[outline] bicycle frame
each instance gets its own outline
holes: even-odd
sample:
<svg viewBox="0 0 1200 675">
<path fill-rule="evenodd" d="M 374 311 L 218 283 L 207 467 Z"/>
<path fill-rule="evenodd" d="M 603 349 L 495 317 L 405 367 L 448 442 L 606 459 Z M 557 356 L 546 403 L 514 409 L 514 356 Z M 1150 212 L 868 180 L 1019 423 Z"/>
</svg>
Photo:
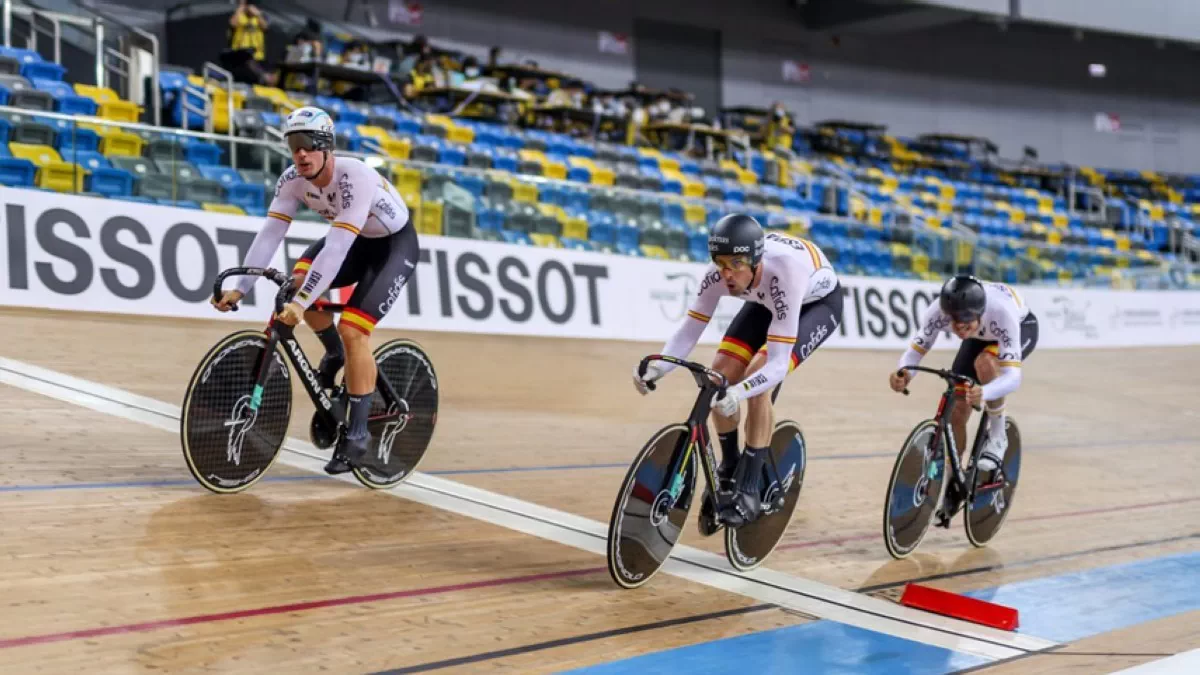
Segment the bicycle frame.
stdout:
<svg viewBox="0 0 1200 675">
<path fill-rule="evenodd" d="M 905 366 L 901 371 L 918 371 L 934 374 L 946 381 L 947 386 L 941 397 L 935 418 L 938 430 L 933 442 L 932 450 L 936 453 L 948 448 L 949 461 L 953 471 L 948 474 L 955 487 L 965 496 L 968 492 L 967 481 L 963 471 L 959 453 L 950 424 L 954 407 L 957 403 L 955 389 L 957 384 L 976 385 L 975 379 L 946 371 L 916 366 Z M 982 410 L 979 406 L 973 406 L 976 411 Z M 907 395 L 909 390 L 905 389 L 903 393 Z M 976 443 L 980 439 L 977 434 Z"/>
<path fill-rule="evenodd" d="M 709 485 L 712 499 L 716 499 L 717 488 L 719 483 L 716 477 L 716 463 L 707 422 L 711 409 L 712 394 L 727 388 L 727 381 L 724 375 L 698 364 L 673 357 L 662 355 L 651 355 L 644 358 L 639 365 L 639 373 L 644 374 L 649 363 L 653 361 L 662 361 L 686 368 L 692 373 L 701 391 L 687 419 L 686 424 L 689 430 L 687 445 L 683 453 L 676 453 L 669 470 L 674 477 L 670 490 L 672 500 L 678 499 L 683 487 L 683 476 L 688 464 L 697 448 L 702 449 L 700 453 L 704 476 Z M 654 382 L 649 382 L 647 387 L 654 389 Z"/>
<path fill-rule="evenodd" d="M 276 270 L 267 268 L 236 267 L 220 272 L 214 284 L 213 297 L 218 300 L 222 294 L 221 287 L 225 279 L 231 276 L 262 276 L 281 286 L 275 297 L 275 311 L 266 331 L 268 343 L 259 366 L 250 406 L 251 410 L 257 410 L 261 402 L 263 392 L 271 371 L 267 366 L 270 356 L 281 342 L 286 347 L 283 351 L 296 370 L 302 375 L 301 380 L 319 415 L 324 416 L 332 429 L 346 423 L 348 408 L 343 398 L 330 398 L 321 386 L 316 372 L 296 339 L 294 328 L 277 319 L 294 292 L 294 278 Z M 395 402 L 401 399 L 383 373 L 377 373 L 377 387 L 387 400 Z M 344 310 L 345 304 L 330 303 L 318 300 L 313 306 L 314 310 L 336 312 Z M 398 418 L 404 413 L 397 412 L 371 418 L 371 420 Z"/>
</svg>

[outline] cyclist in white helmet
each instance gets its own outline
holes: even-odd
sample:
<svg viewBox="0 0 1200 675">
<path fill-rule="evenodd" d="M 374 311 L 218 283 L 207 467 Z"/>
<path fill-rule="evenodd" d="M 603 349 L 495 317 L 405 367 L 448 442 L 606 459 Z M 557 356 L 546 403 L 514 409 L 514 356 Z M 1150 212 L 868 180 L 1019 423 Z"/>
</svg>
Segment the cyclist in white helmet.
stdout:
<svg viewBox="0 0 1200 675">
<path fill-rule="evenodd" d="M 268 267 L 302 202 L 332 224 L 328 234 L 308 248 L 292 270 L 299 290 L 278 318 L 292 327 L 303 317 L 318 336 L 327 351 L 318 368 L 323 387 L 333 388 L 337 372 L 345 365 L 350 407 L 350 423 L 325 471 L 340 474 L 365 462 L 369 441 L 367 426 L 371 397 L 375 389 L 376 367 L 368 340 L 377 322 L 387 313 L 416 266 L 419 250 L 417 234 L 409 222 L 409 210 L 392 185 L 359 159 L 334 156 L 335 140 L 333 119 L 320 108 L 304 107 L 289 113 L 282 129 L 294 163 L 279 178 L 265 223 L 248 250 L 244 266 Z M 313 304 L 327 289 L 356 286 L 335 329 L 331 312 L 312 309 Z M 249 289 L 255 278 L 246 276 L 238 288 L 227 291 L 215 305 L 219 311 L 228 311 Z"/>
</svg>

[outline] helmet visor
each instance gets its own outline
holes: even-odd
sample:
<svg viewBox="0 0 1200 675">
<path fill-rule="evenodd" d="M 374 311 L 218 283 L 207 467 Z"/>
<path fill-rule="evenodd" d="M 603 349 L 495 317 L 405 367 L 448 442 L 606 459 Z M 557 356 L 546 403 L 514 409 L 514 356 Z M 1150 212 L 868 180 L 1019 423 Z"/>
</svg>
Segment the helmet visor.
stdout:
<svg viewBox="0 0 1200 675">
<path fill-rule="evenodd" d="M 291 132 L 285 137 L 290 151 L 294 153 L 299 150 L 312 151 L 319 151 L 328 149 L 328 142 L 324 137 L 313 132 L 303 131 Z"/>
</svg>

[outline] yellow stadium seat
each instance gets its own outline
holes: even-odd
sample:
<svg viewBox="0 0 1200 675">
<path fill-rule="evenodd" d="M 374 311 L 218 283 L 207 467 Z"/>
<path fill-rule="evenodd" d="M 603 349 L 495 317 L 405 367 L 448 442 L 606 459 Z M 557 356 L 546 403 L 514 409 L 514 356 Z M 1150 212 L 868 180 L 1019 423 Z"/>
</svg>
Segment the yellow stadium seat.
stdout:
<svg viewBox="0 0 1200 675">
<path fill-rule="evenodd" d="M 245 215 L 245 212 L 242 208 L 232 204 L 224 204 L 206 202 L 201 204 L 202 210 L 210 212 L 230 214 L 241 215 Z"/>
<path fill-rule="evenodd" d="M 804 238 L 808 236 L 810 227 L 810 221 L 805 217 L 796 217 L 788 220 L 788 234 L 792 236 Z"/>
<path fill-rule="evenodd" d="M 563 237 L 587 241 L 588 237 L 589 229 L 589 224 L 587 220 L 581 217 L 572 217 L 567 218 L 563 226 Z"/>
<path fill-rule="evenodd" d="M 1130 240 L 1127 236 L 1123 235 L 1118 235 L 1116 238 L 1116 249 L 1119 251 L 1131 251 L 1131 244 Z"/>
<path fill-rule="evenodd" d="M 613 170 L 605 167 L 596 167 L 591 173 L 591 185 L 610 186 L 614 185 L 615 179 L 615 174 Z"/>
<path fill-rule="evenodd" d="M 83 192 L 84 182 L 87 170 L 73 163 L 64 162 L 55 149 L 49 146 L 18 143 L 9 143 L 9 150 L 14 157 L 29 160 L 38 167 L 35 180 L 37 186 L 60 192 Z"/>
<path fill-rule="evenodd" d="M 912 256 L 912 248 L 907 244 L 896 242 L 894 242 L 890 245 L 890 249 L 893 256 Z"/>
<path fill-rule="evenodd" d="M 567 176 L 567 166 L 563 163 L 547 159 L 543 165 L 543 172 L 546 177 L 555 180 L 566 180 Z"/>
<path fill-rule="evenodd" d="M 685 177 L 682 181 L 682 192 L 683 196 L 691 198 L 703 198 L 706 192 L 706 188 L 703 182 Z"/>
<path fill-rule="evenodd" d="M 536 185 L 522 181 L 513 181 L 513 201 L 536 203 L 538 200 L 538 190 Z"/>
<path fill-rule="evenodd" d="M 410 158 L 411 154 L 411 141 L 407 138 L 398 138 L 387 135 L 381 144 L 384 154 L 392 158 L 406 160 Z"/>
<path fill-rule="evenodd" d="M 474 140 L 474 131 L 467 127 L 455 125 L 448 128 L 447 136 L 447 140 L 454 143 L 465 144 L 471 144 Z"/>
<path fill-rule="evenodd" d="M 692 202 L 684 203 L 684 218 L 687 223 L 691 225 L 701 225 L 706 222 L 707 212 L 703 204 Z"/>
<path fill-rule="evenodd" d="M 357 125 L 356 128 L 357 132 L 362 136 L 370 138 L 375 140 L 381 144 L 388 136 L 387 131 L 382 127 L 367 125 Z"/>
<path fill-rule="evenodd" d="M 925 254 L 917 253 L 912 256 L 912 270 L 922 275 L 929 273 L 929 257 Z"/>
<path fill-rule="evenodd" d="M 1015 208 L 1009 212 L 1011 222 L 1014 224 L 1024 224 L 1026 221 L 1026 213 L 1018 208 Z"/>
<path fill-rule="evenodd" d="M 422 175 L 420 171 L 414 168 L 405 166 L 397 166 L 393 173 L 393 182 L 398 191 L 402 196 L 412 194 L 420 194 L 422 186 Z"/>
<path fill-rule="evenodd" d="M 1059 212 L 1052 215 L 1052 225 L 1055 227 L 1064 229 L 1068 227 L 1068 216 L 1064 213 Z"/>
<path fill-rule="evenodd" d="M 1062 245 L 1062 233 L 1059 229 L 1055 229 L 1047 232 L 1047 243 L 1053 245 Z"/>
<path fill-rule="evenodd" d="M 669 260 L 670 258 L 668 251 L 664 247 L 652 245 L 643 245 L 639 247 L 644 256 L 648 258 L 660 260 Z"/>
<path fill-rule="evenodd" d="M 530 236 L 535 246 L 551 248 L 561 248 L 561 243 L 558 237 L 552 234 L 546 233 L 530 233 Z"/>
<path fill-rule="evenodd" d="M 431 201 L 423 204 L 420 210 L 419 217 L 417 221 L 417 231 L 421 234 L 436 235 L 440 236 L 443 231 L 443 204 L 438 201 Z"/>
<path fill-rule="evenodd" d="M 140 109 L 138 105 L 130 101 L 122 100 L 115 91 L 107 87 L 99 87 L 83 84 L 75 84 L 74 88 L 77 94 L 89 98 L 97 103 L 97 116 L 106 119 L 123 122 L 138 122 L 140 117 Z"/>
</svg>

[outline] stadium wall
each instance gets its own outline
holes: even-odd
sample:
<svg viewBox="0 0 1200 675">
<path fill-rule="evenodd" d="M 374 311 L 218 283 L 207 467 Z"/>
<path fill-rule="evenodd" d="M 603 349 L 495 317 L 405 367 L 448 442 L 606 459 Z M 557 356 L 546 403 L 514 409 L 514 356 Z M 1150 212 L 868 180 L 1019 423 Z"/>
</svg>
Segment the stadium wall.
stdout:
<svg viewBox="0 0 1200 675">
<path fill-rule="evenodd" d="M 267 321 L 274 287 L 261 280 L 239 313 L 219 314 L 209 305 L 213 279 L 220 270 L 239 265 L 263 219 L 0 187 L 4 221 L 0 231 L 0 306 L 188 318 Z M 390 311 L 380 324 L 383 328 L 558 337 L 664 341 L 685 317 L 688 303 L 706 282 L 704 265 L 423 235 L 419 268 L 406 287 L 389 297 Z M 1040 318 L 1039 349 L 1200 344 L 1200 291 L 1119 291 L 1018 287 L 1018 293 Z M 903 348 L 913 336 L 920 314 L 934 298 L 936 283 L 844 275 L 845 312 L 839 334 L 830 338 L 830 348 Z M 329 231 L 324 224 L 296 221 L 271 266 L 288 270 L 309 243 Z M 703 338 L 709 344 L 717 341 L 741 304 L 739 300 L 724 298 Z M 939 348 L 953 347 L 957 339 L 941 339 Z M 823 336 L 801 336 L 801 343 L 814 342 Z"/>
</svg>

